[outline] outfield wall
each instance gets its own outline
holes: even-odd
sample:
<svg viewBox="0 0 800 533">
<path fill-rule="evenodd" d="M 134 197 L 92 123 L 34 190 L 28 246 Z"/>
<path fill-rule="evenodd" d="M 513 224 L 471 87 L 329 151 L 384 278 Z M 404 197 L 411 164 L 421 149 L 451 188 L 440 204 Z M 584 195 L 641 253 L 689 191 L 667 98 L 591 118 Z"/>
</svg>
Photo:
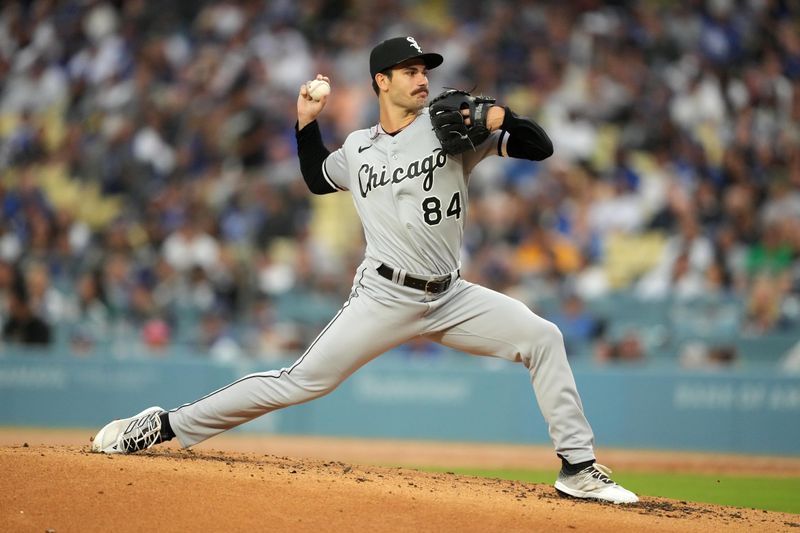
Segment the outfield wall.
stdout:
<svg viewBox="0 0 800 533">
<path fill-rule="evenodd" d="M 329 396 L 274 413 L 243 426 L 240 430 L 271 433 L 547 444 L 548 436 L 523 367 L 499 360 L 465 357 L 430 361 L 409 359 L 391 353 L 365 366 Z M 677 370 L 671 367 L 602 368 L 575 366 L 575 377 L 599 446 L 800 455 L 800 376 L 786 377 L 772 371 L 722 371 L 702 373 Z M 245 374 L 292 363 L 288 360 L 265 365 L 213 363 L 201 360 L 89 360 L 28 356 L 0 357 L 0 425 L 94 428 L 114 417 L 128 416 L 154 403 L 169 408 L 197 398 Z"/>
</svg>

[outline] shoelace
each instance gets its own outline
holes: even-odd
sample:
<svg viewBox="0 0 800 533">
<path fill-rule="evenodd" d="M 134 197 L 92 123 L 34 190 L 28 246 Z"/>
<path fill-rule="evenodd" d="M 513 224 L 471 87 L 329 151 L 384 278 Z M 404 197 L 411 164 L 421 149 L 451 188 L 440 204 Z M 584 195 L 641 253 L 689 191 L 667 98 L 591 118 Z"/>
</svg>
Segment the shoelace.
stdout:
<svg viewBox="0 0 800 533">
<path fill-rule="evenodd" d="M 121 440 L 122 448 L 128 453 L 140 451 L 148 448 L 160 442 L 160 421 L 158 417 L 158 413 L 152 413 L 144 418 L 132 421 L 126 429 Z"/>
<path fill-rule="evenodd" d="M 603 465 L 598 463 L 594 463 L 594 464 L 587 468 L 583 471 L 588 477 L 592 477 L 604 483 L 611 484 L 615 483 L 610 478 L 612 471 L 609 467 Z"/>
</svg>

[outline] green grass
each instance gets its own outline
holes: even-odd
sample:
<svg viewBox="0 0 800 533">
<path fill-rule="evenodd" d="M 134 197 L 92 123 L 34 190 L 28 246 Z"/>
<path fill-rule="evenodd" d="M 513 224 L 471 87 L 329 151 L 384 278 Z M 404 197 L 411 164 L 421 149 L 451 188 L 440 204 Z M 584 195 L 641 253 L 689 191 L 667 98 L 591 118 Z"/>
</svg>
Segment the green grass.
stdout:
<svg viewBox="0 0 800 533">
<path fill-rule="evenodd" d="M 614 480 L 629 489 L 641 495 L 663 497 L 679 500 L 699 502 L 800 514 L 800 478 L 795 477 L 791 478 L 740 476 L 697 474 L 633 473 L 615 474 Z M 426 468 L 420 470 L 440 472 L 452 472 L 465 475 L 551 484 L 555 481 L 556 472 L 550 471 L 516 470 L 492 470 L 468 468 Z"/>
</svg>

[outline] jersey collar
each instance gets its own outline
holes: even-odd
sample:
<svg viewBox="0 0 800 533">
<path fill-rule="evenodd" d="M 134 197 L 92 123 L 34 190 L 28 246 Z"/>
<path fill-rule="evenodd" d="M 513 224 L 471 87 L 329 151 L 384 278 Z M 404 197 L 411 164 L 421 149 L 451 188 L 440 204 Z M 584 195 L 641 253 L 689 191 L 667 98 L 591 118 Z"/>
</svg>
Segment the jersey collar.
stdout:
<svg viewBox="0 0 800 533">
<path fill-rule="evenodd" d="M 385 133 L 385 132 L 379 123 L 370 128 L 369 132 L 369 136 L 370 140 L 373 140 L 377 138 L 380 134 Z"/>
<path fill-rule="evenodd" d="M 369 128 L 369 140 L 375 140 L 380 134 L 388 134 L 379 123 Z M 419 114 L 415 120 L 406 127 L 410 127 L 420 116 L 429 114 L 429 107 L 424 107 Z"/>
</svg>

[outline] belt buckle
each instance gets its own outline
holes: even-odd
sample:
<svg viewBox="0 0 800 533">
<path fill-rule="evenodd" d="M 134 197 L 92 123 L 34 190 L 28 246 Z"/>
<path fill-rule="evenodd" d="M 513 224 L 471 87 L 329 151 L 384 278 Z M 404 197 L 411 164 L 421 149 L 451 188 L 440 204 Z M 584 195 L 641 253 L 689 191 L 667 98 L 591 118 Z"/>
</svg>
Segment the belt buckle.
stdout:
<svg viewBox="0 0 800 533">
<path fill-rule="evenodd" d="M 447 289 L 448 285 L 449 279 L 431 279 L 425 281 L 425 293 L 429 292 L 435 294 L 443 292 Z M 429 286 L 437 288 L 435 290 L 429 289 Z"/>
<path fill-rule="evenodd" d="M 429 292 L 434 293 L 434 291 L 429 290 L 429 285 L 436 283 L 437 283 L 436 280 L 429 280 L 431 279 L 427 280 L 426 279 L 425 284 L 424 290 L 427 294 Z"/>
</svg>

